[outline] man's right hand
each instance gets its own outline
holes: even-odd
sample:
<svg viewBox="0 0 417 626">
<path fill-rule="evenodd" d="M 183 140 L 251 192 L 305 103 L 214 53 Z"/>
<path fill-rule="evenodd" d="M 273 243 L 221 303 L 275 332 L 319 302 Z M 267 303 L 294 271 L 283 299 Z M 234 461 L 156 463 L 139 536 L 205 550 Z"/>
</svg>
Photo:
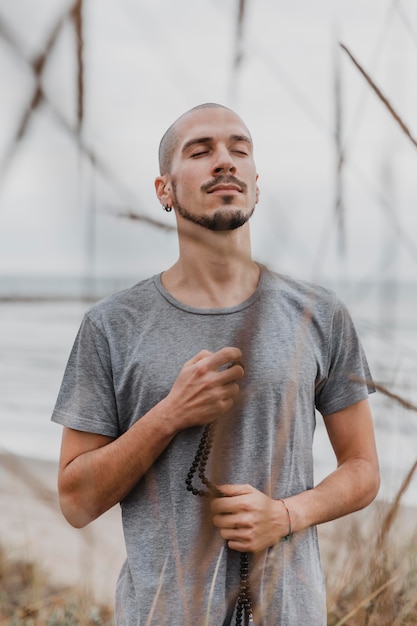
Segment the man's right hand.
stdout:
<svg viewBox="0 0 417 626">
<path fill-rule="evenodd" d="M 244 376 L 244 369 L 240 362 L 242 354 L 239 348 L 233 347 L 225 347 L 213 353 L 204 349 L 184 364 L 167 397 L 162 401 L 173 422 L 173 427 L 179 431 L 190 426 L 203 425 L 213 421 L 228 411 L 233 405 L 235 399 L 239 393 L 239 386 L 236 382 Z"/>
<path fill-rule="evenodd" d="M 231 408 L 239 390 L 237 381 L 244 376 L 243 366 L 236 362 L 243 356 L 238 348 L 226 347 L 214 353 L 204 350 L 184 364 L 168 395 L 137 421 L 124 433 L 115 439 L 103 435 L 64 428 L 62 441 L 59 474 L 59 488 L 61 508 L 69 523 L 76 527 L 84 526 L 123 499 L 138 482 L 167 446 L 178 431 L 194 425 L 202 425 L 213 421 Z"/>
</svg>

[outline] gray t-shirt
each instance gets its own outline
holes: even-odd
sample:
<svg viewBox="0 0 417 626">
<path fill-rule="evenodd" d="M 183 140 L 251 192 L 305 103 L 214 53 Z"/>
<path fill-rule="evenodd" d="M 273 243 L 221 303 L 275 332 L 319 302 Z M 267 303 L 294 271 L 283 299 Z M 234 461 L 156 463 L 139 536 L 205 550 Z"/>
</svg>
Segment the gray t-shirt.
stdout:
<svg viewBox="0 0 417 626">
<path fill-rule="evenodd" d="M 97 303 L 85 316 L 71 353 L 52 420 L 74 429 L 118 437 L 167 394 L 184 363 L 202 349 L 215 351 L 225 346 L 237 346 L 242 349 L 245 377 L 239 382 L 241 391 L 233 409 L 218 421 L 212 452 L 207 467 L 207 476 L 215 483 L 249 484 L 275 498 L 285 498 L 314 487 L 312 447 L 317 409 L 325 416 L 366 398 L 372 384 L 366 360 L 349 314 L 332 292 L 317 286 L 278 275 L 263 268 L 257 291 L 241 305 L 222 309 L 196 309 L 179 303 L 164 288 L 158 275 Z M 239 553 L 228 550 L 210 520 L 208 499 L 196 497 L 186 490 L 185 481 L 204 429 L 195 426 L 180 432 L 121 504 L 127 555 L 116 589 L 116 625 L 121 626 L 225 626 L 234 623 L 233 608 L 239 580 Z M 310 528 L 256 556 L 253 566 L 252 595 L 262 617 L 262 626 L 326 625 L 325 591 L 315 528 Z"/>
</svg>

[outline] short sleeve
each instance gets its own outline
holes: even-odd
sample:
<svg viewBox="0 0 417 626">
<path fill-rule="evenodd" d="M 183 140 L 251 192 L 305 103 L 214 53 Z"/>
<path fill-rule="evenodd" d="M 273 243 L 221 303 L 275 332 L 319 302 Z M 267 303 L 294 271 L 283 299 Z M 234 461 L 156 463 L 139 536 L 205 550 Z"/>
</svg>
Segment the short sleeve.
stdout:
<svg viewBox="0 0 417 626">
<path fill-rule="evenodd" d="M 119 434 L 118 416 L 113 383 L 111 357 L 108 342 L 105 336 L 87 314 L 84 318 L 77 335 L 68 361 L 52 417 L 52 421 L 77 430 L 101 434 L 116 438 Z"/>
<path fill-rule="evenodd" d="M 375 388 L 364 351 L 348 310 L 339 300 L 336 304 L 332 320 L 331 329 L 328 347 L 327 366 L 324 374 L 316 383 L 316 408 L 324 415 L 328 415 L 334 412 L 339 411 L 359 401 L 367 398 L 369 393 L 373 393 Z"/>
</svg>

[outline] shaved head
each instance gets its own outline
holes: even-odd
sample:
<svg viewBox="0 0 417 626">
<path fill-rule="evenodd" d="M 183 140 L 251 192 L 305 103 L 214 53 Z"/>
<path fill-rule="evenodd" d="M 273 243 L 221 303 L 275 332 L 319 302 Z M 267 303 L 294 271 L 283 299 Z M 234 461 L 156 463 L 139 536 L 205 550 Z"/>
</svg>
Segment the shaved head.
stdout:
<svg viewBox="0 0 417 626">
<path fill-rule="evenodd" d="M 233 112 L 232 110 L 225 106 L 215 103 L 203 103 L 205 104 L 197 105 L 182 115 L 170 126 L 161 139 L 159 147 L 159 161 L 160 175 L 169 174 L 170 172 L 173 155 L 176 147 L 178 139 L 176 131 L 176 126 L 180 120 L 197 110 L 211 108 L 218 108 L 227 110 Z"/>
</svg>

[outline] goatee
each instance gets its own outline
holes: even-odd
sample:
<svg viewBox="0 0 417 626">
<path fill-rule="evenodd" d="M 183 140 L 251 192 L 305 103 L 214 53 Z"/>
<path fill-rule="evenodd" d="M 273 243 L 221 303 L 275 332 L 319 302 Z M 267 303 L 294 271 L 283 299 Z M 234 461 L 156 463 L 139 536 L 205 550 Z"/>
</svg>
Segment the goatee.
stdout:
<svg viewBox="0 0 417 626">
<path fill-rule="evenodd" d="M 195 224 L 212 231 L 225 231 L 234 230 L 244 225 L 251 217 L 255 209 L 255 206 L 248 214 L 239 209 L 234 210 L 219 208 L 210 215 L 196 215 L 188 211 L 176 201 L 174 205 L 179 214 L 185 219 Z M 233 199 L 231 196 L 225 196 L 223 199 L 224 204 L 230 204 Z"/>
</svg>

